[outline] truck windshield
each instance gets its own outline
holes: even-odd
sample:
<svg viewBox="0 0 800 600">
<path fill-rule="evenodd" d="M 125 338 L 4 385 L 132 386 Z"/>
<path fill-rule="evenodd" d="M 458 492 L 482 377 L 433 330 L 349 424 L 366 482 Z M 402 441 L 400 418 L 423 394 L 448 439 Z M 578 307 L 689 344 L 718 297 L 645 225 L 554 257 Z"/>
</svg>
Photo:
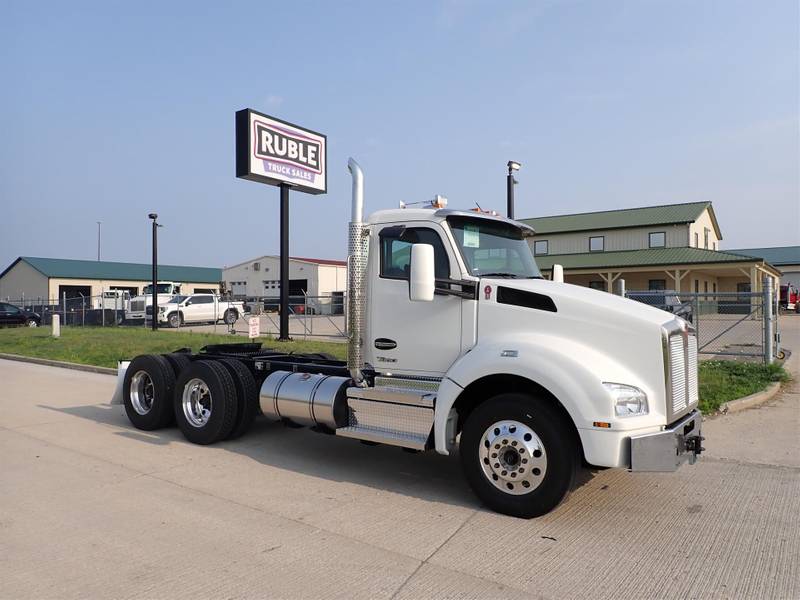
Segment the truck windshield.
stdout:
<svg viewBox="0 0 800 600">
<path fill-rule="evenodd" d="M 530 247 L 523 234 L 523 230 L 510 224 L 486 219 L 461 216 L 449 216 L 447 220 L 465 263 L 471 274 L 478 277 L 487 276 L 518 278 L 542 278 L 533 256 Z"/>
<path fill-rule="evenodd" d="M 171 298 L 170 297 L 169 303 L 174 303 L 178 304 L 184 301 L 189 296 L 181 295 L 176 295 Z"/>
<path fill-rule="evenodd" d="M 169 294 L 173 293 L 173 284 L 157 284 L 156 289 L 158 294 Z M 152 294 L 152 285 L 148 285 L 144 287 L 143 294 Z"/>
</svg>

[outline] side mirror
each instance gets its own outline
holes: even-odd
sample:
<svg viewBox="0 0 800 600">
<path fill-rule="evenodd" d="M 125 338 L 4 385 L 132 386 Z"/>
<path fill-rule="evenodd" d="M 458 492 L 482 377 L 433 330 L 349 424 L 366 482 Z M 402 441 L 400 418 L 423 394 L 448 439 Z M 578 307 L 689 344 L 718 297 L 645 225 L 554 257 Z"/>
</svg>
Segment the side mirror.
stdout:
<svg viewBox="0 0 800 600">
<path fill-rule="evenodd" d="M 430 302 L 434 299 L 435 280 L 434 257 L 433 245 L 427 244 L 413 244 L 411 247 L 410 280 L 409 296 L 411 301 L 419 301 Z"/>
</svg>

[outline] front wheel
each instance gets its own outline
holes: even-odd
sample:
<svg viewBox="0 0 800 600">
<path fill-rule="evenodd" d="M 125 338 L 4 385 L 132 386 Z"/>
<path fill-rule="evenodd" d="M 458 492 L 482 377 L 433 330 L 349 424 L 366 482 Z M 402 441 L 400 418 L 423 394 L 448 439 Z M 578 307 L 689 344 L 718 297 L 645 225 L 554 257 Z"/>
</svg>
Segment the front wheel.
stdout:
<svg viewBox="0 0 800 600">
<path fill-rule="evenodd" d="M 168 323 L 170 327 L 175 328 L 179 328 L 182 323 L 183 319 L 179 313 L 171 313 L 168 317 Z"/>
<path fill-rule="evenodd" d="M 515 517 L 528 518 L 540 516 L 552 510 L 567 496 L 573 483 L 578 463 L 577 444 L 571 429 L 560 414 L 548 403 L 524 394 L 507 393 L 495 396 L 477 407 L 468 417 L 461 435 L 460 450 L 462 466 L 466 477 L 477 496 L 492 510 Z"/>
<path fill-rule="evenodd" d="M 238 312 L 232 309 L 229 309 L 224 312 L 223 320 L 225 324 L 230 325 L 234 324 L 238 318 Z"/>
</svg>

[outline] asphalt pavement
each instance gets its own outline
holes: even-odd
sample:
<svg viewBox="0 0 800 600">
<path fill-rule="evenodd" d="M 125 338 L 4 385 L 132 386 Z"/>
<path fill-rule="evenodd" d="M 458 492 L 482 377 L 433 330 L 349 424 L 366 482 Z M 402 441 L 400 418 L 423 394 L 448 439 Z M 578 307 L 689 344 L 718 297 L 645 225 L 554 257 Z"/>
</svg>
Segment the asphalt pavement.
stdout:
<svg viewBox="0 0 800 600">
<path fill-rule="evenodd" d="M 109 406 L 114 377 L 0 359 L 0 598 L 232 598 L 255 597 L 308 598 L 800 598 L 800 387 L 796 381 L 766 406 L 705 421 L 707 453 L 696 466 L 685 466 L 673 474 L 632 474 L 622 470 L 584 471 L 571 497 L 550 515 L 527 521 L 495 514 L 480 505 L 464 482 L 456 457 L 407 453 L 392 447 L 375 447 L 260 421 L 245 438 L 209 447 L 188 445 L 175 428 L 145 433 L 131 428 L 120 406 Z M 797 339 L 800 318 L 789 327 Z M 796 354 L 789 368 L 798 373 Z"/>
</svg>

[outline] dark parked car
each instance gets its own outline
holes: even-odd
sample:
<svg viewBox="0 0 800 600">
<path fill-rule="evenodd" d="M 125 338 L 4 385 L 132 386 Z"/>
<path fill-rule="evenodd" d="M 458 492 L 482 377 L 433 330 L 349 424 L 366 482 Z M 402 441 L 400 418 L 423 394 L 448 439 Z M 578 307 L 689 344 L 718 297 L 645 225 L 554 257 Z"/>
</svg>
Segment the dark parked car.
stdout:
<svg viewBox="0 0 800 600">
<path fill-rule="evenodd" d="M 39 326 L 41 322 L 41 318 L 39 314 L 21 309 L 14 305 L 0 302 L 0 326 L 11 325 L 23 325 L 31 327 L 35 327 Z"/>
</svg>

